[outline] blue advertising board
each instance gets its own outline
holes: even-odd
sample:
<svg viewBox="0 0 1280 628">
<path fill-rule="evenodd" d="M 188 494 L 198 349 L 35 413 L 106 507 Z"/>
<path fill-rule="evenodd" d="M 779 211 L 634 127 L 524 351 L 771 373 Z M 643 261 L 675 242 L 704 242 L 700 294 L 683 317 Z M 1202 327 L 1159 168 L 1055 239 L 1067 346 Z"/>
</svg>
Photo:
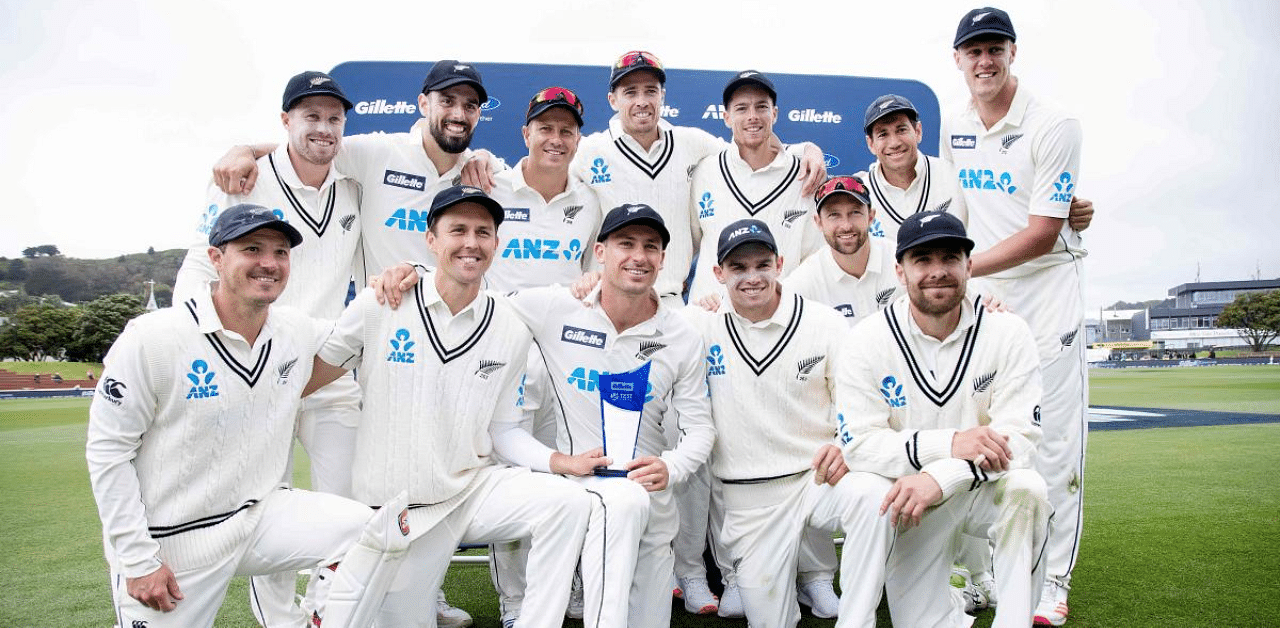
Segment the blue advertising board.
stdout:
<svg viewBox="0 0 1280 628">
<path fill-rule="evenodd" d="M 866 169 L 873 159 L 867 149 L 862 126 L 866 107 L 879 96 L 893 92 L 910 99 L 919 111 L 924 130 L 923 152 L 936 154 L 940 118 L 937 98 L 930 88 L 919 81 L 868 77 L 767 73 L 778 90 L 779 117 L 774 129 L 783 142 L 813 141 L 826 153 L 829 174 L 847 174 Z M 574 90 L 585 103 L 585 134 L 605 129 L 613 113 L 607 102 L 609 67 L 593 66 L 504 63 L 477 63 L 490 99 L 484 105 L 471 147 L 487 149 L 513 164 L 527 153 L 520 132 L 529 98 L 539 90 L 553 85 Z M 432 62 L 355 61 L 338 64 L 331 73 L 355 105 L 348 117 L 346 134 L 407 131 L 419 117 L 416 98 Z M 667 68 L 666 97 L 662 115 L 671 124 L 698 127 L 729 141 L 730 134 L 723 121 L 722 88 L 737 72 Z"/>
</svg>

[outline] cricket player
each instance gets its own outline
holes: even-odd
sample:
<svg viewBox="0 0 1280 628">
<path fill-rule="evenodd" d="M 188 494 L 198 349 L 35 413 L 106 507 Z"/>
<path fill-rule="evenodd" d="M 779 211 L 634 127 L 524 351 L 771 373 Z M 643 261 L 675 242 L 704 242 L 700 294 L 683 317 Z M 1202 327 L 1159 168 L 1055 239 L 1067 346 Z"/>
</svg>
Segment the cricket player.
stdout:
<svg viewBox="0 0 1280 628">
<path fill-rule="evenodd" d="M 1050 512 L 1044 480 L 1035 470 L 1036 447 L 1040 439 L 1041 379 L 1034 340 L 1025 322 L 1013 313 L 985 311 L 978 298 L 966 297 L 973 245 L 958 217 L 945 212 L 917 212 L 903 222 L 898 233 L 896 272 L 908 292 L 878 314 L 864 320 L 854 328 L 848 344 L 858 350 L 845 353 L 836 375 L 841 443 L 848 468 L 896 479 L 880 507 L 900 529 L 888 563 L 885 583 L 894 626 L 961 626 L 970 624 L 950 597 L 950 571 L 963 533 L 989 538 L 994 542 L 994 569 L 1000 602 L 992 625 L 998 628 L 1028 627 L 1043 578 L 1043 554 Z"/>
<path fill-rule="evenodd" d="M 990 7 L 971 10 L 957 25 L 953 56 L 971 94 L 967 106 L 943 122 L 940 156 L 955 164 L 977 252 L 973 257 L 973 275 L 986 278 L 981 291 L 992 294 L 1026 319 L 1035 336 L 1046 387 L 1041 401 L 1044 435 L 1037 466 L 1048 485 L 1054 513 L 1047 560 L 1047 580 L 1035 622 L 1044 625 L 1063 625 L 1068 614 L 1067 597 L 1081 536 L 1084 458 L 1087 430 L 1087 377 L 1083 337 L 1082 260 L 1086 253 L 1080 233 L 1067 225 L 1068 206 L 1079 184 L 1082 135 L 1079 122 L 1029 91 L 1011 72 L 1017 49 L 1015 32 L 1007 12 Z"/>
<path fill-rule="evenodd" d="M 504 216 L 502 206 L 472 186 L 453 186 L 439 193 L 430 206 L 426 239 L 440 264 L 407 294 L 408 306 L 395 309 L 379 304 L 372 289 L 366 289 L 348 306 L 318 353 L 316 367 L 319 384 L 355 367 L 365 393 L 352 484 L 357 500 L 375 504 L 407 486 L 411 542 L 375 623 L 383 627 L 434 625 L 433 603 L 458 542 L 484 542 L 530 537 L 529 564 L 538 566 L 537 578 L 528 578 L 528 593 L 516 626 L 560 627 L 592 504 L 581 488 L 555 475 L 495 464 L 491 455 L 553 473 L 586 474 L 601 463 L 598 449 L 576 457 L 553 454 L 520 428 L 519 387 L 530 345 L 529 331 L 504 302 L 480 291 L 484 276 L 497 250 L 497 233 Z"/>
<path fill-rule="evenodd" d="M 839 608 L 821 616 L 839 616 L 838 626 L 874 626 L 893 529 L 878 510 L 891 482 L 872 473 L 849 473 L 835 437 L 837 425 L 833 400 L 836 366 L 854 346 L 847 343 L 847 325 L 835 310 L 797 295 L 778 281 L 784 262 L 768 226 L 760 220 L 742 219 L 727 226 L 719 235 L 714 272 L 729 296 L 714 313 L 691 307 L 686 309 L 707 344 L 708 382 L 717 437 L 709 464 L 725 508 L 722 537 L 734 565 L 748 623 L 759 628 L 796 626 L 800 618 L 794 582 L 802 538 L 813 528 L 846 533 L 841 568 Z M 769 443 L 769 456 L 759 455 L 761 443 Z"/>
<path fill-rule="evenodd" d="M 183 302 L 209 289 L 207 283 L 218 278 L 207 251 L 208 234 L 221 211 L 240 202 L 265 206 L 304 233 L 302 243 L 291 252 L 293 280 L 283 291 L 277 303 L 294 307 L 309 315 L 332 321 L 342 311 L 360 242 L 360 185 L 331 165 L 342 144 L 345 117 L 352 104 L 334 78 L 320 72 L 303 72 L 291 78 L 284 89 L 281 118 L 288 140 L 258 160 L 257 166 L 272 178 L 246 194 L 227 195 L 211 181 L 197 234 L 198 242 L 190 248 L 175 279 L 174 302 Z M 304 399 L 296 434 L 309 455 L 313 490 L 351 497 L 350 474 L 361 393 L 354 379 L 348 375 Z M 271 628 L 299 626 L 299 617 L 313 613 L 314 609 L 299 610 L 296 604 L 296 574 L 286 572 L 250 579 L 250 606 L 259 624 Z M 291 481 L 291 471 L 286 471 L 285 482 Z"/>
<path fill-rule="evenodd" d="M 468 149 L 480 117 L 480 108 L 488 99 L 480 74 L 473 64 L 448 59 L 435 62 L 427 75 L 417 99 L 421 119 L 406 133 L 372 133 L 345 138 L 342 149 L 335 156 L 335 167 L 362 184 L 363 207 L 360 213 L 362 248 L 356 263 L 355 277 L 364 277 L 407 260 L 422 260 L 434 266 L 434 256 L 425 244 L 427 209 L 439 191 L 462 182 L 466 165 L 477 156 L 485 163 L 486 173 L 502 166 L 488 163 L 483 154 Z M 277 149 L 271 144 L 232 147 L 214 168 L 214 181 L 226 194 L 241 194 L 253 190 L 260 172 L 254 160 Z M 471 625 L 472 619 L 466 612 L 449 606 L 441 593 L 438 602 L 441 628 L 460 628 Z"/>
<path fill-rule="evenodd" d="M 328 326 L 291 308 L 273 306 L 290 279 L 290 251 L 304 241 L 302 233 L 264 207 L 244 204 L 223 210 L 210 227 L 207 252 L 218 279 L 177 306 L 149 313 L 130 322 L 110 350 L 90 412 L 86 452 L 92 488 L 102 522 L 106 557 L 110 567 L 117 626 L 182 627 L 212 626 L 232 576 L 290 572 L 335 564 L 353 545 L 371 514 L 370 508 L 337 495 L 286 488 L 281 481 L 289 464 L 295 422 L 315 353 Z M 389 509 L 369 523 L 394 522 L 399 509 Z"/>
</svg>

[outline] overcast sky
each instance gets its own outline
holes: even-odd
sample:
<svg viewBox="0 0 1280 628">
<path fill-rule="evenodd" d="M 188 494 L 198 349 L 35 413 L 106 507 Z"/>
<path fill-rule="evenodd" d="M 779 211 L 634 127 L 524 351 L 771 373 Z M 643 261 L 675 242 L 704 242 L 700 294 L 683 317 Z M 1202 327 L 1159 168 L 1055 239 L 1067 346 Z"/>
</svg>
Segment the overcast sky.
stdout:
<svg viewBox="0 0 1280 628">
<path fill-rule="evenodd" d="M 949 50 L 957 21 L 974 3 L 942 0 L 763 2 L 617 1 L 510 2 L 271 2 L 232 0 L 180 3 L 151 0 L 9 0 L 0 9 L 0 140 L 0 183 L 8 192 L 0 235 L 0 256 L 17 257 L 28 245 L 57 244 L 66 255 L 93 258 L 187 245 L 213 162 L 233 143 L 281 139 L 278 98 L 287 78 L 304 69 L 327 70 L 344 61 L 440 59 L 606 65 L 627 49 L 652 49 L 668 67 L 893 77 L 921 80 L 936 92 L 945 114 L 967 95 Z M 1162 299 L 1170 287 L 1188 282 L 1280 277 L 1280 156 L 1280 127 L 1270 121 L 1280 110 L 1280 5 L 1272 0 L 1189 3 L 1078 0 L 1070 3 L 1032 0 L 1006 4 L 1019 34 L 1014 73 L 1029 87 L 1081 118 L 1085 139 L 1079 194 L 1095 201 L 1100 211 L 1085 238 L 1089 250 L 1086 304 L 1092 311 L 1118 300 Z"/>
</svg>

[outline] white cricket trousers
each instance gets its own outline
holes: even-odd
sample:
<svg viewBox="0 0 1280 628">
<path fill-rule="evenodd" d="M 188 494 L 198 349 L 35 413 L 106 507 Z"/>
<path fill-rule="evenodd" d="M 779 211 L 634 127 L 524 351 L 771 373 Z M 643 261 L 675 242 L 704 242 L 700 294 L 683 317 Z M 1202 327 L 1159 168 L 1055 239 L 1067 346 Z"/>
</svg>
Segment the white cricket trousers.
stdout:
<svg viewBox="0 0 1280 628">
<path fill-rule="evenodd" d="M 571 584 L 591 509 L 590 501 L 580 488 L 556 475 L 533 472 L 523 468 L 504 467 L 491 470 L 478 488 L 429 529 L 419 531 L 415 525 L 412 507 L 409 521 L 413 539 L 387 594 L 374 625 L 380 628 L 433 628 L 436 624 L 437 593 L 459 542 L 484 543 L 520 538 L 530 538 L 529 565 L 538 572 L 527 575 L 528 585 L 521 614 L 516 624 L 517 628 L 560 628 L 563 622 Z"/>
<path fill-rule="evenodd" d="M 1000 297 L 1014 313 L 1024 316 L 1036 339 L 1044 387 L 1041 408 L 1042 439 L 1038 448 L 1037 469 L 1045 480 L 1053 511 L 1047 555 L 1046 577 L 1068 586 L 1078 555 L 1083 526 L 1083 480 L 1087 442 L 1088 378 L 1083 322 L 1082 262 L 1078 260 L 1073 263 L 1054 266 L 1014 279 L 982 279 L 982 291 Z"/>
<path fill-rule="evenodd" d="M 112 591 L 116 609 L 116 624 L 123 627 L 144 625 L 148 628 L 194 628 L 211 627 L 224 600 L 229 582 L 234 576 L 270 574 L 280 572 L 292 574 L 301 569 L 323 567 L 339 561 L 358 538 L 373 511 L 368 507 L 346 498 L 298 489 L 281 489 L 272 492 L 261 501 L 235 516 L 260 518 L 250 535 L 237 549 L 210 565 L 193 569 L 176 569 L 174 575 L 183 597 L 174 610 L 166 613 L 148 608 L 128 595 L 126 577 L 116 571 L 112 573 Z"/>
<path fill-rule="evenodd" d="M 887 517 L 879 514 L 880 506 L 892 483 L 886 478 L 870 473 L 850 472 L 835 485 L 815 484 L 812 469 L 795 475 L 759 483 L 741 484 L 719 482 L 725 508 L 723 539 L 734 565 L 748 623 L 754 628 L 791 628 L 799 622 L 800 614 L 794 582 L 801 542 L 806 527 L 846 532 L 840 565 L 841 593 L 837 626 L 872 626 L 880 600 L 893 533 Z"/>
<path fill-rule="evenodd" d="M 993 567 L 999 603 L 992 628 L 1028 628 L 1040 597 L 1045 568 L 1044 551 L 1050 512 L 1044 480 L 1033 470 L 1020 468 L 972 491 L 962 491 L 924 514 L 920 525 L 900 532 L 890 555 L 885 583 L 893 625 L 917 628 L 952 628 L 965 625 L 962 610 L 951 601 L 950 570 L 958 552 L 963 534 L 991 538 L 994 545 Z"/>
</svg>

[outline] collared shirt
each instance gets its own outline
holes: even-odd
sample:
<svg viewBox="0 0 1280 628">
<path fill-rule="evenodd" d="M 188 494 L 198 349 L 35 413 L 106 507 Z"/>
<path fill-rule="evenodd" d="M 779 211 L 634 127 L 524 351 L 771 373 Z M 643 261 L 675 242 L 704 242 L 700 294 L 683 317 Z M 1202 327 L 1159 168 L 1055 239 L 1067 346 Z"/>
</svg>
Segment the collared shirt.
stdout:
<svg viewBox="0 0 1280 628">
<path fill-rule="evenodd" d="M 801 295 L 816 302 L 832 307 L 843 314 L 850 326 L 885 307 L 903 289 L 896 275 L 895 262 L 890 243 L 886 239 L 871 237 L 864 246 L 870 247 L 867 266 L 861 278 L 853 276 L 842 269 L 835 259 L 832 249 L 827 247 L 806 258 L 785 281 L 786 286 Z"/>
<path fill-rule="evenodd" d="M 959 194 L 954 167 L 944 160 L 918 153 L 914 180 L 904 189 L 896 187 L 888 181 L 879 162 L 872 163 L 866 177 L 873 209 L 877 213 L 869 231 L 873 236 L 882 238 L 892 246 L 896 241 L 899 226 L 909 216 L 920 211 L 947 211 L 967 222 L 967 212 L 963 196 Z"/>
</svg>

